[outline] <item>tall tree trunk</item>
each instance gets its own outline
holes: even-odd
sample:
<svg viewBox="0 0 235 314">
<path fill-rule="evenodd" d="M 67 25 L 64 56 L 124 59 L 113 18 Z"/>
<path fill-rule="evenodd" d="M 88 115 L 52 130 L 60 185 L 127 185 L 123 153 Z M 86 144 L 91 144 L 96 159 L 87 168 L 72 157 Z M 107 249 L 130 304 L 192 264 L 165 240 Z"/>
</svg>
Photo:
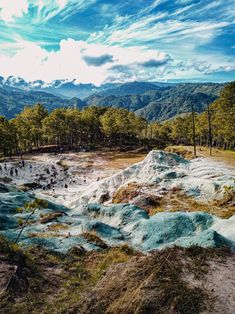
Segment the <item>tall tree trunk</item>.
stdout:
<svg viewBox="0 0 235 314">
<path fill-rule="evenodd" d="M 208 127 L 209 143 L 209 153 L 211 157 L 212 154 L 212 135 L 211 120 L 211 114 L 209 104 L 207 104 L 208 121 Z"/>
<path fill-rule="evenodd" d="M 196 139 L 195 124 L 195 115 L 193 103 L 191 107 L 192 111 L 192 125 L 193 131 L 192 129 L 193 133 L 193 140 L 194 152 L 194 156 L 196 156 Z"/>
</svg>

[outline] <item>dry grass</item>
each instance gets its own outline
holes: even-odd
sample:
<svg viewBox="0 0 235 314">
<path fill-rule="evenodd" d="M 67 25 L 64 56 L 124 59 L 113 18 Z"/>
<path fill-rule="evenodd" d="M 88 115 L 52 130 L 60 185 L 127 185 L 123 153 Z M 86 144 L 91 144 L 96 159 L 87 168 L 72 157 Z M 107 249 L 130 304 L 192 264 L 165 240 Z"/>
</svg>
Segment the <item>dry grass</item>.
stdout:
<svg viewBox="0 0 235 314">
<path fill-rule="evenodd" d="M 225 195 L 224 199 L 220 200 L 213 201 L 205 203 L 195 199 L 195 198 L 186 195 L 180 192 L 175 192 L 171 191 L 164 196 L 161 200 L 159 205 L 151 210 L 150 215 L 153 215 L 159 212 L 170 211 L 168 212 L 185 211 L 190 212 L 201 211 L 209 213 L 225 219 L 229 218 L 235 214 L 235 203 L 234 205 L 235 192 L 233 192 L 233 195 Z"/>
<path fill-rule="evenodd" d="M 235 151 L 223 150 L 215 148 L 212 149 L 212 156 L 209 155 L 209 149 L 204 147 L 197 147 L 197 156 L 200 157 L 206 157 L 219 162 L 222 162 L 228 165 L 229 166 L 235 167 Z M 178 152 L 186 150 L 190 152 L 192 155 L 193 149 L 193 147 L 191 146 L 170 146 L 166 149 L 173 149 L 178 150 Z"/>
<path fill-rule="evenodd" d="M 49 231 L 53 231 L 68 230 L 69 228 L 69 226 L 67 224 L 61 223 L 56 223 L 49 225 L 47 229 Z"/>
<path fill-rule="evenodd" d="M 108 247 L 108 245 L 94 232 L 84 232 L 84 233 L 80 235 L 84 238 L 90 243 L 94 244 L 99 247 L 103 249 L 107 249 Z"/>
<path fill-rule="evenodd" d="M 184 149 L 186 148 L 180 146 L 172 147 L 174 146 L 169 146 L 165 148 L 166 153 L 167 152 L 174 153 L 181 155 L 184 158 L 188 160 L 190 160 L 194 158 L 195 158 L 192 151 L 188 149 Z"/>
<path fill-rule="evenodd" d="M 139 195 L 140 193 L 141 186 L 136 183 L 129 183 L 129 184 L 117 190 L 115 194 L 113 196 L 112 203 L 116 203 L 114 204 L 121 203 L 127 203 L 131 200 Z"/>
</svg>

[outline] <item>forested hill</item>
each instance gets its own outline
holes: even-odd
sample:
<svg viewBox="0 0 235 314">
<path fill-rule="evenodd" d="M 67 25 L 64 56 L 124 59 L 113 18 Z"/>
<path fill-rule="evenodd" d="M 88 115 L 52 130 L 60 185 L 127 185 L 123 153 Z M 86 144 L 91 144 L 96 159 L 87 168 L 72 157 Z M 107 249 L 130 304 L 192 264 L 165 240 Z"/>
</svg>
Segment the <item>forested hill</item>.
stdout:
<svg viewBox="0 0 235 314">
<path fill-rule="evenodd" d="M 166 120 L 178 115 L 191 111 L 191 105 L 193 105 L 196 112 L 200 113 L 205 110 L 206 105 L 211 103 L 218 97 L 221 90 L 225 84 L 207 83 L 194 83 L 176 84 L 158 83 L 136 82 L 121 84 L 105 84 L 102 91 L 102 85 L 100 88 L 101 92 L 92 95 L 83 100 L 76 97 L 69 99 L 65 99 L 57 95 L 45 92 L 32 90 L 27 90 L 3 85 L 0 88 L 0 114 L 8 118 L 12 118 L 21 111 L 25 105 L 33 105 L 40 102 L 44 107 L 50 111 L 59 107 L 72 107 L 76 106 L 80 108 L 90 105 L 101 106 L 109 106 L 117 108 L 124 108 L 134 112 L 150 121 L 161 121 Z"/>
<path fill-rule="evenodd" d="M 208 83 L 185 83 L 175 85 L 163 86 L 159 87 L 155 90 L 151 90 L 138 95 L 131 95 L 117 96 L 113 95 L 105 96 L 98 94 L 89 97 L 85 100 L 88 105 L 110 106 L 118 108 L 124 108 L 134 112 L 150 121 L 161 121 L 169 119 L 177 115 L 191 111 L 191 106 L 193 105 L 196 112 L 201 113 L 206 107 L 206 105 L 211 103 L 218 98 L 220 92 L 224 86 L 224 84 Z"/>
<path fill-rule="evenodd" d="M 79 109 L 85 105 L 84 102 L 77 98 L 73 98 L 69 100 L 44 92 L 34 91 L 25 91 L 20 89 L 7 87 L 1 88 L 0 86 L 0 115 L 4 116 L 7 118 L 13 118 L 17 114 L 22 111 L 25 105 L 33 105 L 39 103 L 45 106 L 45 108 L 51 111 L 56 108 L 61 107 L 77 106 Z"/>
</svg>

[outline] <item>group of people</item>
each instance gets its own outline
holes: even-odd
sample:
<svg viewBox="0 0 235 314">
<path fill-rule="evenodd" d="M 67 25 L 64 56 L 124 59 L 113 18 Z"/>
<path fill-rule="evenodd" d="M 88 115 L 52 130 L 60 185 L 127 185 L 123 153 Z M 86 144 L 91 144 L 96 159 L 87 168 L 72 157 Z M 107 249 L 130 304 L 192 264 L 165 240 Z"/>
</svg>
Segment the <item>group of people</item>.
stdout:
<svg viewBox="0 0 235 314">
<path fill-rule="evenodd" d="M 51 168 L 47 167 L 44 170 L 45 173 L 36 173 L 37 180 L 43 190 L 52 190 L 54 196 L 55 192 L 55 188 L 57 184 L 57 177 L 59 176 L 58 169 L 54 166 L 56 165 L 52 165 Z M 0 174 L 1 172 L 5 175 L 10 175 L 11 177 L 16 176 L 21 175 L 22 170 L 25 172 L 28 168 L 28 170 L 31 175 L 34 171 L 32 170 L 37 170 L 37 168 L 33 169 L 33 165 L 27 161 L 27 165 L 24 160 L 20 160 L 17 164 L 8 163 L 10 164 L 5 163 L 1 165 L 0 163 Z M 74 175 L 69 178 L 68 179 L 67 175 L 60 181 L 64 181 L 64 183 L 63 188 L 64 186 L 65 191 L 68 191 L 69 186 L 72 186 L 78 183 L 79 184 L 86 184 L 88 179 L 84 176 L 77 181 L 77 180 Z M 101 180 L 98 176 L 97 181 Z M 63 169 L 59 170 L 63 172 Z M 45 183 L 42 184 L 43 180 Z"/>
<path fill-rule="evenodd" d="M 3 172 L 8 173 L 9 170 L 9 175 L 12 176 L 15 174 L 17 177 L 19 172 L 18 168 L 25 168 L 25 161 L 23 160 L 20 161 L 19 162 L 18 167 L 13 167 L 11 164 L 10 166 L 5 163 L 4 162 L 4 166 L 0 165 L 0 172 Z M 29 168 L 31 172 L 32 170 L 32 166 L 30 163 Z"/>
</svg>

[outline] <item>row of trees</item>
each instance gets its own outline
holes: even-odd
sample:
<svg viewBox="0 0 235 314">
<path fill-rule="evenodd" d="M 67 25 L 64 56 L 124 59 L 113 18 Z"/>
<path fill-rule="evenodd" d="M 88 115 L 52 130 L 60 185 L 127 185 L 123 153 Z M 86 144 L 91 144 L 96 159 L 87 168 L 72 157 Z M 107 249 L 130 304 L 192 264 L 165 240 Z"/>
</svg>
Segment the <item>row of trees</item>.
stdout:
<svg viewBox="0 0 235 314">
<path fill-rule="evenodd" d="M 195 114 L 194 118 L 192 113 L 188 113 L 167 121 L 160 123 L 152 123 L 148 125 L 148 138 L 156 139 L 162 143 L 173 144 L 193 145 L 195 138 L 195 143 L 200 146 L 209 146 L 227 149 L 235 149 L 235 81 L 227 85 L 221 93 L 220 97 L 207 108 L 207 110 L 200 114 Z"/>
<path fill-rule="evenodd" d="M 188 113 L 167 121 L 160 123 L 148 123 L 142 118 L 137 116 L 132 112 L 122 109 L 95 106 L 87 107 L 82 110 L 75 108 L 58 108 L 49 113 L 42 105 L 38 104 L 34 106 L 25 107 L 23 111 L 14 118 L 8 121 L 5 117 L 0 117 L 0 153 L 4 155 L 8 155 L 20 152 L 28 151 L 39 146 L 52 144 L 61 146 L 68 145 L 72 147 L 92 145 L 111 145 L 140 144 L 144 140 L 156 146 L 161 147 L 171 144 L 175 144 L 209 146 L 221 147 L 225 149 L 235 149 L 235 81 L 226 86 L 217 100 L 209 106 L 206 111 L 200 114 Z"/>
<path fill-rule="evenodd" d="M 81 111 L 76 108 L 60 108 L 53 110 L 50 114 L 41 104 L 35 104 L 37 105 L 25 107 L 23 111 L 14 118 L 9 121 L 3 117 L 0 117 L 0 152 L 4 155 L 9 155 L 21 152 L 29 151 L 40 146 L 53 144 L 60 146 L 67 145 L 74 147 L 91 145 L 95 146 L 100 145 L 119 145 L 139 142 L 143 137 L 143 132 L 146 128 L 146 121 L 142 118 L 137 116 L 133 113 L 123 109 L 91 106 L 86 108 Z"/>
</svg>

